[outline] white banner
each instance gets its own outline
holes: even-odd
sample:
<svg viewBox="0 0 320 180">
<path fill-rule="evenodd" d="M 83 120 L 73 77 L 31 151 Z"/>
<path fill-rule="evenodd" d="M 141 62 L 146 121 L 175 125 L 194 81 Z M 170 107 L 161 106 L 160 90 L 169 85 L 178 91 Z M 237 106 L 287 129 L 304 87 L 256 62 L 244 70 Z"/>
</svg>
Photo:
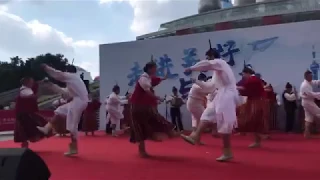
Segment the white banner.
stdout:
<svg viewBox="0 0 320 180">
<path fill-rule="evenodd" d="M 196 77 L 198 74 L 185 74 L 183 69 L 190 66 L 196 62 L 205 58 L 205 53 L 209 48 L 209 39 L 212 43 L 212 47 L 217 49 L 225 60 L 231 65 L 238 80 L 241 78 L 238 74 L 243 68 L 244 61 L 252 66 L 256 72 L 261 74 L 263 79 L 272 84 L 278 94 L 283 92 L 286 82 L 289 82 L 298 88 L 303 79 L 303 74 L 307 69 L 311 69 L 314 74 L 314 79 L 318 79 L 319 69 L 317 51 L 320 51 L 320 37 L 317 32 L 320 32 L 320 21 L 308 21 L 306 22 L 294 23 L 250 28 L 222 31 L 171 37 L 149 40 L 100 45 L 100 94 L 102 102 L 110 93 L 113 87 L 117 82 L 121 89 L 123 95 L 128 89 L 131 93 L 134 88 L 134 84 L 141 73 L 145 64 L 150 61 L 151 55 L 157 60 L 158 66 L 158 76 L 163 75 L 166 71 L 170 72 L 170 79 L 161 83 L 156 89 L 156 94 L 160 96 L 170 95 L 173 86 L 177 87 L 181 95 L 186 96 L 191 84 L 189 81 L 191 76 Z M 191 124 L 190 115 L 184 107 L 182 111 L 183 115 L 183 123 L 186 128 L 190 128 Z M 105 111 L 103 107 L 100 114 L 101 128 L 105 128 Z M 159 111 L 165 116 L 165 105 L 159 105 Z"/>
</svg>

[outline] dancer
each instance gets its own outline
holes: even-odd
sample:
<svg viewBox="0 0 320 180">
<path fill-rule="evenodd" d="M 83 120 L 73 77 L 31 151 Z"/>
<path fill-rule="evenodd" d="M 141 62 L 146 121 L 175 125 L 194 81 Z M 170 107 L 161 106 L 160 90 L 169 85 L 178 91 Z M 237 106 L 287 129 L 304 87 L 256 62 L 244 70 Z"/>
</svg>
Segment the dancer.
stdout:
<svg viewBox="0 0 320 180">
<path fill-rule="evenodd" d="M 157 141 L 161 140 L 160 135 L 165 134 L 169 136 L 174 135 L 174 126 L 162 117 L 158 112 L 156 108 L 159 101 L 163 101 L 163 98 L 157 97 L 154 93 L 152 85 L 159 84 L 152 80 L 158 79 L 159 83 L 162 79 L 153 77 L 156 75 L 157 66 L 155 62 L 151 61 L 145 65 L 144 72 L 140 77 L 136 84 L 135 88 L 130 100 L 131 101 L 132 117 L 130 126 L 131 132 L 130 142 L 134 143 L 138 141 L 138 148 L 140 156 L 144 158 L 149 157 L 148 153 L 146 151 L 145 140 L 153 140 Z"/>
<path fill-rule="evenodd" d="M 315 99 L 320 100 L 320 93 L 318 92 L 313 92 L 313 86 L 319 86 L 320 84 L 320 80 L 312 80 L 312 72 L 308 70 L 304 74 L 304 79 L 305 79 L 302 83 L 300 87 L 300 96 L 302 99 L 302 105 L 304 109 L 305 119 L 305 126 L 304 137 L 307 138 L 311 138 L 311 127 L 314 122 L 314 119 L 320 117 L 320 108 L 316 105 L 315 100 Z"/>
<path fill-rule="evenodd" d="M 237 123 L 236 114 L 236 107 L 239 101 L 238 91 L 237 91 L 235 78 L 231 68 L 224 60 L 220 59 L 215 59 L 211 61 L 204 60 L 199 62 L 190 68 L 185 71 L 202 71 L 213 70 L 214 72 L 213 79 L 211 83 L 215 85 L 216 89 L 218 89 L 215 97 L 211 103 L 207 107 L 203 113 L 201 117 L 200 125 L 198 126 L 196 131 L 189 136 L 182 135 L 183 139 L 189 143 L 194 144 L 200 141 L 201 134 L 204 128 L 210 123 L 217 123 L 217 128 L 219 133 L 222 134 L 223 148 L 223 155 L 215 159 L 218 161 L 227 161 L 233 158 L 231 147 L 230 136 L 233 130 Z M 199 81 L 195 81 L 195 83 L 199 83 Z M 212 93 L 215 91 L 213 89 Z"/>
<path fill-rule="evenodd" d="M 111 121 L 112 136 L 115 137 L 117 136 L 116 131 L 117 124 L 120 124 L 120 120 L 124 118 L 123 112 L 123 108 L 121 106 L 128 103 L 128 100 L 120 97 L 119 95 L 120 93 L 120 87 L 117 85 L 115 85 L 112 90 L 112 92 L 109 96 L 109 97 L 106 101 L 106 111 L 108 112 L 107 119 L 109 121 Z"/>
<path fill-rule="evenodd" d="M 84 83 L 81 79 L 76 73 L 76 67 L 72 65 L 67 65 L 67 72 L 62 72 L 51 67 L 43 63 L 42 67 L 51 77 L 59 81 L 66 83 L 67 87 L 65 93 L 73 99 L 66 104 L 62 106 L 67 112 L 66 124 L 67 122 L 66 129 L 70 132 L 71 136 L 71 142 L 69 145 L 69 150 L 64 154 L 67 156 L 78 154 L 78 127 L 82 113 L 87 107 L 89 101 L 88 96 L 88 92 Z M 52 119 L 51 123 L 47 123 L 44 127 L 38 127 L 39 130 L 46 134 L 52 129 L 52 123 L 58 119 Z"/>
<path fill-rule="evenodd" d="M 206 97 L 209 93 L 213 91 L 213 89 L 206 86 L 205 87 L 205 83 L 198 83 L 202 86 L 201 88 L 198 84 L 194 83 L 191 88 L 188 94 L 188 97 L 186 105 L 188 110 L 191 114 L 192 118 L 192 128 L 194 132 L 197 128 L 198 123 L 199 125 L 200 118 L 202 114 L 205 109 L 206 101 Z M 205 81 L 207 78 L 205 74 L 201 73 L 200 73 L 198 77 L 198 81 Z"/>
<path fill-rule="evenodd" d="M 16 100 L 15 110 L 16 112 L 16 119 L 14 133 L 14 142 L 21 143 L 21 148 L 28 148 L 29 142 L 36 142 L 42 139 L 46 136 L 37 129 L 37 126 L 41 126 L 46 124 L 47 120 L 39 114 L 38 110 L 37 95 L 36 95 L 38 87 L 37 85 L 31 77 L 26 77 L 21 80 L 21 86 L 19 94 Z M 47 137 L 53 134 L 48 132 Z"/>
<path fill-rule="evenodd" d="M 98 117 L 97 113 L 100 108 L 101 104 L 98 96 L 93 96 L 91 100 L 88 104 L 87 108 L 84 110 L 83 115 L 82 128 L 81 130 L 85 132 L 85 135 L 88 135 L 88 132 L 91 132 L 92 136 L 94 136 L 94 132 L 99 129 L 98 120 L 97 116 Z"/>
<path fill-rule="evenodd" d="M 242 86 L 238 86 L 238 88 L 247 98 L 246 102 L 243 107 L 243 111 L 239 111 L 238 122 L 238 132 L 254 132 L 254 136 L 255 138 L 254 143 L 250 144 L 248 148 L 256 148 L 261 146 L 261 135 L 268 131 L 268 125 L 264 122 L 268 122 L 268 114 L 264 88 L 261 79 L 255 76 L 255 72 L 251 68 L 245 67 L 242 72 L 243 76 L 246 80 Z"/>
</svg>

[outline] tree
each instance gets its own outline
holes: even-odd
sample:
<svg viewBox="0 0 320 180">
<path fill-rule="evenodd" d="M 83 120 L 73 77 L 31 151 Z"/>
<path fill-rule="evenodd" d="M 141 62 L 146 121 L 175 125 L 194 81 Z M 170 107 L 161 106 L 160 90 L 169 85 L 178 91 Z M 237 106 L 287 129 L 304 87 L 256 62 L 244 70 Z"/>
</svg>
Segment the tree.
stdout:
<svg viewBox="0 0 320 180">
<path fill-rule="evenodd" d="M 26 76 L 30 76 L 36 79 L 36 80 L 40 80 L 47 76 L 46 74 L 40 67 L 41 63 L 45 63 L 56 69 L 60 70 L 64 70 L 68 64 L 68 59 L 63 56 L 65 55 L 59 54 L 54 55 L 52 54 L 48 53 L 43 55 L 41 55 L 34 57 L 29 58 L 24 61 L 18 56 L 12 57 L 9 62 L 0 62 L 0 82 L 1 84 L 0 89 L 0 93 L 6 91 L 20 87 L 20 79 Z M 57 82 L 55 80 L 51 80 L 62 86 L 65 84 Z"/>
</svg>

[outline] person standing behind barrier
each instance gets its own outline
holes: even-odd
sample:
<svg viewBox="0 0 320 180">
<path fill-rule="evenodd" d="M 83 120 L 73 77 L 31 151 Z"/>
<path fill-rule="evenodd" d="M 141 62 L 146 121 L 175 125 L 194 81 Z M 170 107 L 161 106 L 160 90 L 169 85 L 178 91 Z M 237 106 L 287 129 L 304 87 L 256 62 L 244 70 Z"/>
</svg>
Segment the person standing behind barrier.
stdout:
<svg viewBox="0 0 320 180">
<path fill-rule="evenodd" d="M 283 100 L 284 104 L 284 107 L 286 115 L 286 132 L 292 132 L 293 130 L 294 125 L 295 121 L 295 113 L 297 108 L 297 104 L 296 102 L 297 98 L 296 96 L 296 92 L 293 88 L 291 84 L 288 82 L 286 85 L 285 90 L 282 95 Z"/>
</svg>

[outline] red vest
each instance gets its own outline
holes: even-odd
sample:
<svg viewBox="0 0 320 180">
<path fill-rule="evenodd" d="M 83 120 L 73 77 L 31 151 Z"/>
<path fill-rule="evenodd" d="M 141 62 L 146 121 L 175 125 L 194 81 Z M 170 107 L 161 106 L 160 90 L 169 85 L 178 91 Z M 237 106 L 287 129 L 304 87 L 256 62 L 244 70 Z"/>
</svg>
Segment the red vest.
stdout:
<svg viewBox="0 0 320 180">
<path fill-rule="evenodd" d="M 17 96 L 16 100 L 15 109 L 16 113 L 33 113 L 38 111 L 38 107 L 37 96 L 35 93 L 33 96 L 27 97 L 21 97 L 19 92 L 18 98 Z M 37 86 L 34 87 L 37 89 Z"/>
<path fill-rule="evenodd" d="M 152 96 L 151 96 L 145 92 L 145 90 L 141 87 L 139 83 L 137 82 L 135 86 L 134 92 L 133 93 L 130 99 L 130 102 L 133 104 L 144 105 L 148 106 L 157 107 L 158 103 L 158 100 Z M 151 83 L 153 87 L 161 83 L 161 78 L 155 77 L 151 77 Z M 152 87 L 151 92 L 155 93 Z"/>
</svg>

